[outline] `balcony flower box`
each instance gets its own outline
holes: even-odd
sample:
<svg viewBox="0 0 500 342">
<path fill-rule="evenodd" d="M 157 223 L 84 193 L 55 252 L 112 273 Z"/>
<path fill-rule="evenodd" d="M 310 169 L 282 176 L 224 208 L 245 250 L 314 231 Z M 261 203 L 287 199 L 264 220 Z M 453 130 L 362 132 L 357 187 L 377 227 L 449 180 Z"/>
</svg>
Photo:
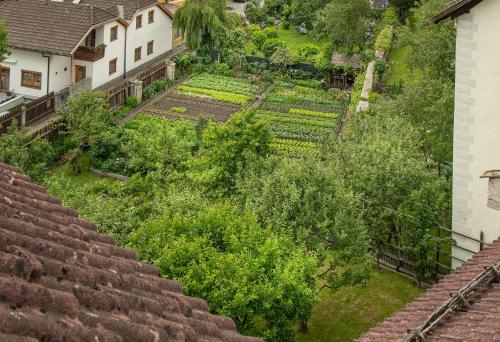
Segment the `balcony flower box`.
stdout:
<svg viewBox="0 0 500 342">
<path fill-rule="evenodd" d="M 82 46 L 79 47 L 74 54 L 74 59 L 82 60 L 92 62 L 96 61 L 104 57 L 105 53 L 106 45 L 103 44 L 96 47 L 92 47 Z"/>
</svg>

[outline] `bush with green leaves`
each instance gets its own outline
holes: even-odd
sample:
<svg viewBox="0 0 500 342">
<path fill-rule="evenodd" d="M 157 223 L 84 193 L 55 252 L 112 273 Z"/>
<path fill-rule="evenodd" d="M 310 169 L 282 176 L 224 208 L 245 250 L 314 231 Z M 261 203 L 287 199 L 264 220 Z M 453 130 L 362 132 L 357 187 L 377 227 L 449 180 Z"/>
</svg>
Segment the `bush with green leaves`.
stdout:
<svg viewBox="0 0 500 342">
<path fill-rule="evenodd" d="M 31 134 L 25 130 L 18 130 L 14 120 L 12 124 L 8 129 L 6 134 L 0 135 L 0 157 L 4 158 L 6 163 L 16 166 L 22 172 L 32 177 L 36 180 L 40 179 L 48 167 L 53 161 L 51 157 L 51 146 L 45 139 L 36 139 L 32 141 Z"/>
<path fill-rule="evenodd" d="M 262 49 L 261 49 L 264 54 L 266 58 L 270 58 L 278 48 L 282 48 L 286 47 L 286 43 L 283 41 L 277 38 L 270 38 L 272 39 L 267 39 L 262 46 Z"/>
<path fill-rule="evenodd" d="M 251 38 L 253 43 L 254 43 L 258 50 L 261 50 L 264 44 L 268 37 L 267 36 L 263 31 L 259 30 L 253 32 Z"/>
<path fill-rule="evenodd" d="M 265 336 L 269 340 L 283 340 L 292 338 L 294 325 L 309 314 L 316 297 L 315 278 L 318 263 L 313 254 L 307 253 L 303 247 L 285 236 L 278 236 L 269 229 L 260 227 L 255 216 L 249 212 L 241 213 L 232 205 L 223 203 L 207 206 L 201 198 L 173 198 L 159 219 L 153 220 L 145 224 L 132 235 L 132 244 L 141 258 L 153 262 L 159 267 L 161 275 L 178 280 L 187 294 L 207 299 L 210 309 L 214 313 L 232 317 L 235 321 L 240 332 L 245 334 Z M 259 324 L 263 319 L 266 324 Z"/>
<path fill-rule="evenodd" d="M 393 34 L 392 29 L 389 27 L 385 27 L 379 34 L 375 42 L 375 50 L 380 50 L 386 52 L 390 50 L 392 42 Z"/>
</svg>

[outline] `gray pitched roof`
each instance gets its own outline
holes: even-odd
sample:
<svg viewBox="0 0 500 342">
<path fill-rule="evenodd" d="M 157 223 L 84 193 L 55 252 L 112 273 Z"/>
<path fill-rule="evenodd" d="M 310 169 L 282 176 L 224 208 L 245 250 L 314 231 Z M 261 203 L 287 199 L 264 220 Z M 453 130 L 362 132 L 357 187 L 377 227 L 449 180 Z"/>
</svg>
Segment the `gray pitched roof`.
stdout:
<svg viewBox="0 0 500 342">
<path fill-rule="evenodd" d="M 52 54 L 69 56 L 82 39 L 92 27 L 110 20 L 117 19 L 116 15 L 95 7 L 86 5 L 78 5 L 66 2 L 57 2 L 41 0 L 2 0 L 0 4 L 0 18 L 5 21 L 9 33 L 6 41 L 10 47 Z"/>
</svg>

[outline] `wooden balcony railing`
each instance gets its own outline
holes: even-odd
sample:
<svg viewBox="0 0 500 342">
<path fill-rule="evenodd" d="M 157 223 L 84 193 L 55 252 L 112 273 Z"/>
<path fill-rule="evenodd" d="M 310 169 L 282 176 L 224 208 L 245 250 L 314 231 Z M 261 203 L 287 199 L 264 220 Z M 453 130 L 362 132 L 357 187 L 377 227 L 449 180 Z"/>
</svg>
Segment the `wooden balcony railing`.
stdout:
<svg viewBox="0 0 500 342">
<path fill-rule="evenodd" d="M 82 60 L 92 62 L 96 61 L 104 57 L 105 53 L 106 45 L 103 45 L 92 48 L 84 46 L 80 46 L 75 52 L 74 55 L 74 59 Z"/>
</svg>

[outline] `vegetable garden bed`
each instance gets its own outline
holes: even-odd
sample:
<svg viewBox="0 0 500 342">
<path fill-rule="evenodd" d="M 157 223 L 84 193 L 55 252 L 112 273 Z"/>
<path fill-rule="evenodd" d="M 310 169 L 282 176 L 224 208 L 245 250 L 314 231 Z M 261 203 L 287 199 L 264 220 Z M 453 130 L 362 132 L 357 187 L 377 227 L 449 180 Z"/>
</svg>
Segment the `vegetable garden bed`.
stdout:
<svg viewBox="0 0 500 342">
<path fill-rule="evenodd" d="M 145 109 L 144 113 L 149 115 L 156 116 L 171 120 L 187 120 L 194 121 L 203 116 L 212 118 L 217 121 L 227 121 L 231 115 L 240 110 L 251 102 L 262 90 L 259 86 L 252 84 L 246 80 L 232 77 L 207 74 L 199 74 L 193 76 L 176 88 L 176 90 L 160 98 L 147 108 Z"/>
<path fill-rule="evenodd" d="M 257 112 L 257 116 L 269 122 L 269 126 L 275 138 L 273 145 L 278 152 L 291 153 L 296 153 L 317 151 L 318 144 L 333 134 L 338 127 L 339 121 L 346 109 L 348 98 L 344 93 L 337 93 L 301 86 L 278 86 L 267 95 Z"/>
</svg>

